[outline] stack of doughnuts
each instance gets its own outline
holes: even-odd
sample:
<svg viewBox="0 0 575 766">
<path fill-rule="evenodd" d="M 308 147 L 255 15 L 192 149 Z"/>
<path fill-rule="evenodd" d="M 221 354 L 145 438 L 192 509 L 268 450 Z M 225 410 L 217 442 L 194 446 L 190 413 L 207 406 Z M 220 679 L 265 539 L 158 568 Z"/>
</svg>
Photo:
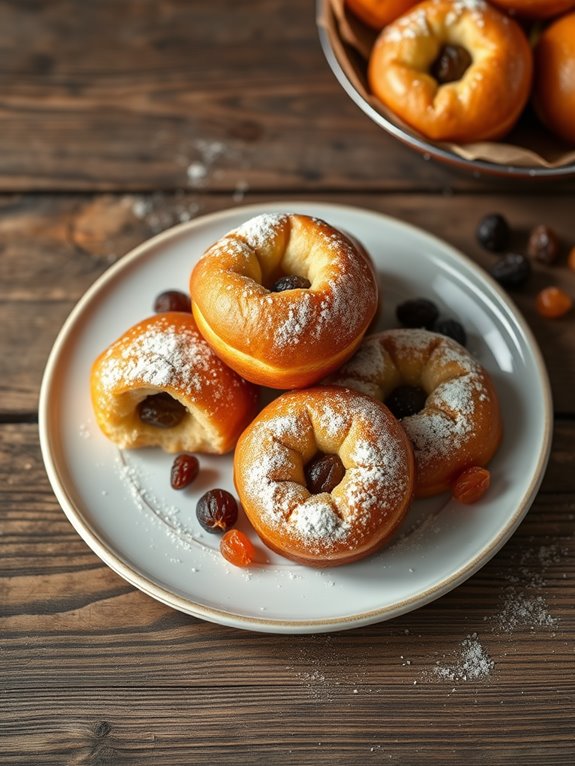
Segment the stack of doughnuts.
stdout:
<svg viewBox="0 0 575 766">
<path fill-rule="evenodd" d="M 575 143 L 575 0 L 425 0 L 421 2 L 395 2 L 391 0 L 345 0 L 350 12 L 379 34 L 371 50 L 367 73 L 370 90 L 388 109 L 409 126 L 431 140 L 464 143 L 499 139 L 509 134 L 531 99 L 542 123 L 557 136 L 569 143 Z"/>
<path fill-rule="evenodd" d="M 502 438 L 497 396 L 487 373 L 460 345 L 449 339 L 424 330 L 393 330 L 365 338 L 378 307 L 378 286 L 368 253 L 357 240 L 320 219 L 298 214 L 265 214 L 249 220 L 211 245 L 192 269 L 190 280 L 191 311 L 161 312 L 132 326 L 97 357 L 91 371 L 91 393 L 96 419 L 103 433 L 121 448 L 160 447 L 168 452 L 189 451 L 221 454 L 234 449 L 234 480 L 244 511 L 256 533 L 269 548 L 307 566 L 324 567 L 346 564 L 372 554 L 388 542 L 401 523 L 413 499 L 446 491 L 463 469 L 488 463 Z M 418 385 L 426 394 L 421 411 L 401 420 L 386 407 L 387 397 L 403 384 Z M 258 412 L 258 386 L 287 390 Z"/>
</svg>

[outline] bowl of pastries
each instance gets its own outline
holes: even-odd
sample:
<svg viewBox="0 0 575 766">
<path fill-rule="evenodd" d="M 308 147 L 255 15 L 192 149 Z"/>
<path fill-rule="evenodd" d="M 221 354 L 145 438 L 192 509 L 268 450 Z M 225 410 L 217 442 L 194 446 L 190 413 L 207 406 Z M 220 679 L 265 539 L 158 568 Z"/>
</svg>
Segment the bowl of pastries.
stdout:
<svg viewBox="0 0 575 766">
<path fill-rule="evenodd" d="M 325 56 L 338 81 L 356 104 L 385 131 L 424 156 L 472 173 L 514 178 L 562 178 L 575 176 L 575 0 L 318 0 L 318 27 Z"/>
</svg>

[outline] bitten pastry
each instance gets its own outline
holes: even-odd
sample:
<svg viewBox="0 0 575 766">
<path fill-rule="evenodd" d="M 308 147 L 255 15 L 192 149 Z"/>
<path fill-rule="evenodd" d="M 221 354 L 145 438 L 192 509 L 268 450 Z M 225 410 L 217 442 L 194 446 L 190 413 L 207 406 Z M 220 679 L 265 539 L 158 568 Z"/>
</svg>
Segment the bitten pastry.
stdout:
<svg viewBox="0 0 575 766">
<path fill-rule="evenodd" d="M 538 19 L 551 18 L 565 12 L 575 6 L 575 0 L 490 0 L 494 5 L 498 6 L 504 10 L 509 11 L 519 16 L 532 19 Z"/>
<path fill-rule="evenodd" d="M 537 113 L 549 129 L 569 143 L 575 144 L 575 12 L 560 18 L 543 31 L 535 50 L 536 71 L 534 94 L 534 102 Z"/>
<path fill-rule="evenodd" d="M 145 319 L 129 329 L 95 360 L 91 374 L 91 392 L 96 421 L 105 435 L 122 448 L 158 446 L 168 452 L 189 451 L 222 454 L 233 448 L 241 432 L 257 412 L 257 389 L 242 379 L 219 359 L 200 335 L 191 313 L 167 312 Z"/>
<path fill-rule="evenodd" d="M 456 476 L 468 466 L 485 466 L 495 453 L 501 440 L 502 428 L 497 396 L 489 376 L 479 363 L 459 344 L 447 337 L 424 330 L 400 329 L 383 332 L 366 338 L 357 353 L 329 381 L 336 384 L 360 391 L 387 403 L 396 391 L 414 399 L 421 393 L 420 403 L 411 409 L 415 413 L 402 418 L 400 422 L 413 444 L 416 464 L 416 478 L 415 493 L 417 497 L 431 496 L 447 490 Z"/>
<path fill-rule="evenodd" d="M 366 24 L 376 30 L 380 30 L 386 25 L 393 21 L 419 1 L 417 0 L 346 0 L 346 4 L 354 14 Z"/>
<path fill-rule="evenodd" d="M 518 24 L 482 0 L 427 0 L 384 29 L 373 47 L 368 68 L 369 87 L 382 103 L 413 128 L 432 140 L 466 142 L 501 138 L 512 128 L 526 105 L 530 93 L 533 66 L 531 50 L 526 37 Z"/>
<path fill-rule="evenodd" d="M 251 524 L 266 545 L 283 556 L 313 567 L 336 566 L 358 560 L 381 548 L 400 524 L 412 498 L 414 474 L 412 449 L 404 431 L 388 409 L 376 401 L 359 393 L 334 387 L 317 387 L 302 391 L 293 391 L 282 395 L 265 408 L 241 436 L 235 451 L 234 478 L 239 497 Z M 310 491 L 306 483 L 306 470 L 319 454 L 328 455 L 341 462 L 341 472 L 328 491 Z"/>
<path fill-rule="evenodd" d="M 265 214 L 256 217 L 230 232 L 208 249 L 192 271 L 190 283 L 193 311 L 199 330 L 218 355 L 247 380 L 274 388 L 301 388 L 316 382 L 349 358 L 359 344 L 377 309 L 377 285 L 371 265 L 364 253 L 348 237 L 321 220 L 303 215 Z"/>
</svg>

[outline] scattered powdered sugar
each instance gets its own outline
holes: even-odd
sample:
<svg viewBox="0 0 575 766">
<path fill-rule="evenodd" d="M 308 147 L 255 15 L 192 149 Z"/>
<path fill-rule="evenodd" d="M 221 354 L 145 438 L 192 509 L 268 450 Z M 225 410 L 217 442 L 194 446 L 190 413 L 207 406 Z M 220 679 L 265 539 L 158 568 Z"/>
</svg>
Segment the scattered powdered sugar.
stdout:
<svg viewBox="0 0 575 766">
<path fill-rule="evenodd" d="M 559 619 L 550 613 L 549 606 L 543 594 L 546 574 L 551 567 L 560 563 L 567 552 L 554 543 L 534 549 L 530 548 L 522 550 L 518 562 L 514 562 L 511 574 L 507 577 L 508 583 L 503 592 L 499 611 L 492 620 L 494 631 L 508 633 L 524 628 L 531 630 L 538 628 L 551 629 L 558 625 Z"/>
<path fill-rule="evenodd" d="M 461 643 L 457 655 L 447 664 L 439 664 L 435 666 L 434 673 L 439 679 L 447 681 L 475 681 L 487 679 L 496 665 L 481 643 L 476 633 L 471 633 Z"/>
<path fill-rule="evenodd" d="M 408 13 L 401 17 L 392 24 L 388 25 L 385 29 L 381 39 L 384 42 L 400 42 L 405 39 L 415 39 L 423 36 L 427 37 L 433 35 L 429 25 L 426 14 L 424 9 L 417 8 L 410 13 Z"/>
</svg>

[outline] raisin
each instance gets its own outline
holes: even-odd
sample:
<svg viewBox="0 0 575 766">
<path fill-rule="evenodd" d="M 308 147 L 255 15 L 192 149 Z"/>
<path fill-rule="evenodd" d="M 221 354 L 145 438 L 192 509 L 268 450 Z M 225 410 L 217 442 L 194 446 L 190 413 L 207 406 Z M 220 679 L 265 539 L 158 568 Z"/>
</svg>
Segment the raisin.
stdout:
<svg viewBox="0 0 575 766">
<path fill-rule="evenodd" d="M 281 292 L 296 289 L 307 289 L 311 287 L 311 283 L 307 278 L 296 275 L 288 275 L 290 276 L 285 276 L 277 280 L 273 285 L 271 289 L 272 292 Z"/>
<path fill-rule="evenodd" d="M 467 335 L 463 326 L 457 321 L 453 319 L 444 319 L 437 322 L 434 327 L 435 331 L 452 339 L 459 343 L 460 345 L 465 346 L 467 342 Z"/>
<path fill-rule="evenodd" d="M 551 286 L 540 291 L 536 298 L 536 309 L 539 314 L 544 317 L 553 319 L 562 317 L 570 311 L 573 306 L 573 298 L 563 290 L 557 287 Z"/>
<path fill-rule="evenodd" d="M 510 288 L 518 287 L 524 284 L 529 278 L 531 274 L 531 265 L 528 259 L 523 255 L 519 254 L 509 253 L 501 258 L 494 264 L 490 270 L 491 276 L 503 286 Z"/>
<path fill-rule="evenodd" d="M 555 232 L 547 226 L 543 225 L 539 225 L 532 230 L 529 237 L 527 251 L 529 255 L 541 263 L 548 265 L 554 264 L 557 260 L 559 256 L 560 248 L 559 240 Z"/>
<path fill-rule="evenodd" d="M 488 469 L 478 466 L 472 466 L 461 473 L 456 479 L 452 487 L 452 494 L 455 499 L 464 504 L 470 504 L 474 503 L 482 497 L 490 486 L 490 473 Z"/>
<path fill-rule="evenodd" d="M 208 490 L 199 500 L 196 509 L 196 515 L 201 526 L 207 531 L 213 533 L 218 533 L 225 532 L 229 529 L 236 523 L 238 515 L 238 508 L 236 500 L 230 493 L 225 490 L 219 489 Z"/>
<path fill-rule="evenodd" d="M 230 563 L 239 567 L 247 567 L 255 560 L 255 550 L 253 545 L 247 536 L 239 530 L 233 529 L 224 534 L 220 542 L 220 551 L 223 557 Z"/>
<path fill-rule="evenodd" d="M 567 261 L 568 268 L 573 271 L 575 271 L 575 246 L 570 249 Z"/>
<path fill-rule="evenodd" d="M 307 487 L 311 494 L 319 494 L 323 492 L 331 492 L 341 481 L 345 474 L 345 468 L 339 456 L 332 454 L 318 454 L 305 468 L 305 475 Z"/>
<path fill-rule="evenodd" d="M 421 328 L 432 329 L 435 322 L 439 316 L 439 312 L 435 304 L 430 300 L 423 298 L 419 298 L 406 301 L 397 306 L 396 311 L 397 318 L 405 327 L 412 328 Z"/>
<path fill-rule="evenodd" d="M 510 229 L 507 221 L 501 214 L 491 213 L 482 218 L 478 225 L 476 232 L 476 236 L 479 243 L 486 249 L 493 252 L 502 252 L 507 248 L 510 237 Z"/>
<path fill-rule="evenodd" d="M 417 414 L 424 408 L 427 397 L 426 393 L 422 388 L 408 385 L 402 385 L 394 389 L 384 402 L 395 417 L 399 419 Z"/>
<path fill-rule="evenodd" d="M 177 490 L 182 489 L 190 485 L 196 478 L 199 472 L 199 461 L 195 456 L 187 454 L 180 454 L 174 460 L 171 469 L 171 487 Z"/>
<path fill-rule="evenodd" d="M 472 58 L 467 49 L 459 45 L 453 44 L 449 44 L 442 47 L 438 56 L 433 63 L 430 70 L 432 75 L 440 84 L 444 84 L 460 80 L 468 69 L 472 62 Z"/>
<path fill-rule="evenodd" d="M 151 395 L 145 398 L 138 406 L 138 415 L 140 420 L 144 423 L 160 429 L 166 429 L 175 427 L 182 421 L 186 414 L 186 408 L 182 404 L 167 393 L 163 392 L 162 393 Z"/>
<path fill-rule="evenodd" d="M 177 290 L 169 290 L 163 292 L 156 297 L 154 304 L 154 312 L 159 313 L 170 311 L 176 311 L 190 313 L 191 311 L 191 304 L 190 297 L 186 294 Z"/>
</svg>

